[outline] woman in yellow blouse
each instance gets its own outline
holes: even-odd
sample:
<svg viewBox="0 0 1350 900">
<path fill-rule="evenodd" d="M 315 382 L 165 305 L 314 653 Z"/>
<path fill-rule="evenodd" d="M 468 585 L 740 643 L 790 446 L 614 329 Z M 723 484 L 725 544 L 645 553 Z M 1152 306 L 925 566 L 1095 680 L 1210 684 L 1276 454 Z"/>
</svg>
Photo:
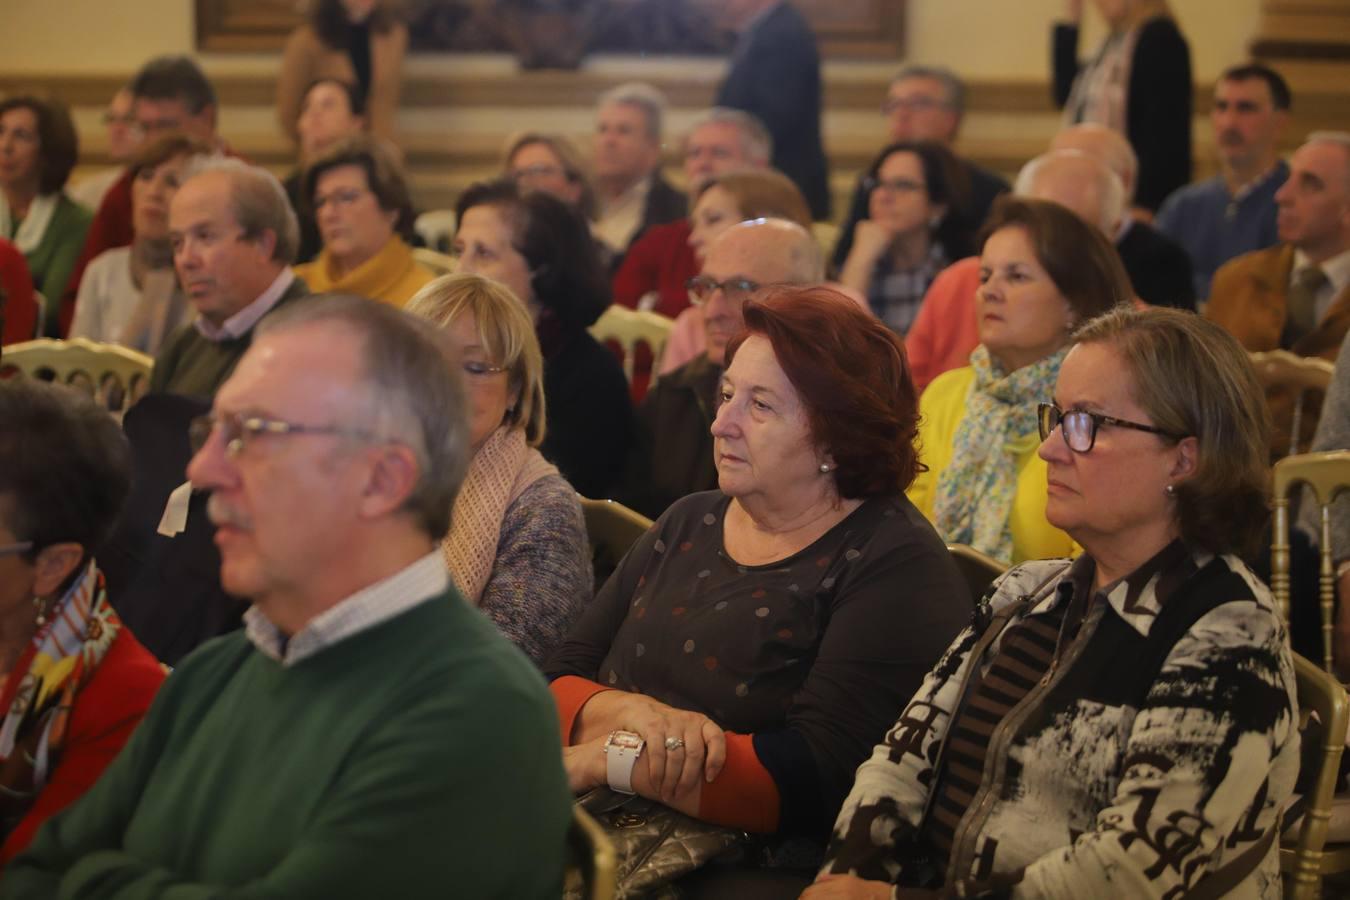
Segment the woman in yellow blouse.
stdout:
<svg viewBox="0 0 1350 900">
<path fill-rule="evenodd" d="M 1039 445 L 1037 405 L 1048 400 L 1075 327 L 1132 296 L 1131 284 L 1114 249 L 1095 228 L 1053 202 L 1006 196 L 996 202 L 985 228 L 976 315 L 981 343 L 971 355 L 969 366 L 944 373 L 932 382 L 921 398 L 920 453 L 927 470 L 918 476 L 908 495 L 948 542 L 967 544 L 1006 563 L 1074 554 L 1073 540 L 1045 520 L 1046 466 L 1035 454 Z"/>
</svg>

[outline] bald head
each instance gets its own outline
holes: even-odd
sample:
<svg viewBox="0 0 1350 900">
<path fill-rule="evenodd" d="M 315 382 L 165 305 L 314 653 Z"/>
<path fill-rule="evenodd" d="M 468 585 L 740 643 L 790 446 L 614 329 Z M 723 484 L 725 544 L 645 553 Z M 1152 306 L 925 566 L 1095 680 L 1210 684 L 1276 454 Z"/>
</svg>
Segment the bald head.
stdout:
<svg viewBox="0 0 1350 900">
<path fill-rule="evenodd" d="M 1118 132 L 1099 124 L 1084 123 L 1063 129 L 1051 140 L 1050 151 L 1075 151 L 1098 160 L 1108 167 L 1121 180 L 1126 194 L 1125 201 L 1127 205 L 1132 202 L 1137 177 L 1138 163 L 1136 154 L 1126 138 Z"/>
<path fill-rule="evenodd" d="M 1109 239 L 1114 239 L 1115 230 L 1125 211 L 1125 190 L 1118 176 L 1099 159 L 1075 150 L 1062 150 L 1044 154 L 1030 161 L 1019 174 L 1015 189 L 1019 196 L 1052 201 L 1066 207 L 1084 221 L 1099 228 Z"/>
<path fill-rule="evenodd" d="M 760 286 L 775 284 L 814 284 L 824 280 L 823 256 L 813 236 L 802 226 L 784 219 L 759 219 L 734 225 L 717 237 L 706 250 L 701 276 L 722 285 L 732 282 L 747 281 Z M 703 311 L 708 358 L 720 366 L 723 361 L 727 342 L 743 328 L 742 307 L 747 296 L 744 291 L 719 289 L 712 292 L 704 302 Z"/>
</svg>

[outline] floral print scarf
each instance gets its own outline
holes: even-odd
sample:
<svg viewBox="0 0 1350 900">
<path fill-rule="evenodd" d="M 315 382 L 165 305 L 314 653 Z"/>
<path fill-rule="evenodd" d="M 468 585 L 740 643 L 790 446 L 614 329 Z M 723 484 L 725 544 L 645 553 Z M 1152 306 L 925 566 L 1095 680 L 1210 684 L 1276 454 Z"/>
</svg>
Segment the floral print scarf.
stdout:
<svg viewBox="0 0 1350 900">
<path fill-rule="evenodd" d="M 980 344 L 969 358 L 976 378 L 967 398 L 964 415 L 954 435 L 951 463 L 938 475 L 933 520 L 940 535 L 950 543 L 965 543 L 1006 563 L 1012 561 L 1013 547 L 1010 520 L 1018 478 L 1014 446 L 1032 437 L 1037 431 L 1037 404 L 1049 400 L 1067 347 L 1033 364 L 1006 373 Z"/>
<path fill-rule="evenodd" d="M 0 834 L 7 835 L 27 813 L 58 762 L 67 737 L 71 712 L 79 692 L 90 680 L 123 626 L 107 600 L 104 577 L 92 561 L 51 611 L 10 673 L 5 677 L 0 694 L 4 716 L 0 723 Z"/>
</svg>

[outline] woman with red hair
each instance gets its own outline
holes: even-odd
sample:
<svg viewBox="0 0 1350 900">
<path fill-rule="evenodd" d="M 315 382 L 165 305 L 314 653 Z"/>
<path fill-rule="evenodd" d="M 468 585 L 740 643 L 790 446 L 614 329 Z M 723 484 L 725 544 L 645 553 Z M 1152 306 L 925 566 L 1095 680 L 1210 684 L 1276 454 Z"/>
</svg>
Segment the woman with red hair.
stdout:
<svg viewBox="0 0 1350 900">
<path fill-rule="evenodd" d="M 767 834 L 771 849 L 791 835 L 822 840 L 858 766 L 949 638 L 970 618 L 970 596 L 938 535 L 903 495 L 916 473 L 917 400 L 900 341 L 889 329 L 846 297 L 828 288 L 771 287 L 744 307 L 745 331 L 730 343 L 712 432 L 720 490 L 690 495 L 675 503 L 634 546 L 546 667 L 559 708 L 568 772 L 575 792 L 603 786 L 639 794 L 707 822 Z"/>
</svg>

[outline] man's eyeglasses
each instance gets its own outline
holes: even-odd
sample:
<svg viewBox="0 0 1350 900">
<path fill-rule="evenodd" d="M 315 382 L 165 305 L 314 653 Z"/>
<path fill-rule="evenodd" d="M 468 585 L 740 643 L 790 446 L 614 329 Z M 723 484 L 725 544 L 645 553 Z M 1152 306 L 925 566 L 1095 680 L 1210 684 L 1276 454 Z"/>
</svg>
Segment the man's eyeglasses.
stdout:
<svg viewBox="0 0 1350 900">
<path fill-rule="evenodd" d="M 696 276 L 685 282 L 691 304 L 701 305 L 709 299 L 715 291 L 720 289 L 729 303 L 742 303 L 764 286 L 756 282 L 745 278 L 734 278 L 719 282 L 708 276 Z"/>
<path fill-rule="evenodd" d="M 265 418 L 234 413 L 219 413 L 197 417 L 189 424 L 189 442 L 194 453 L 199 452 L 208 442 L 213 432 L 218 428 L 224 438 L 226 453 L 232 457 L 238 456 L 249 443 L 264 435 L 280 436 L 303 435 L 338 435 L 368 440 L 374 439 L 375 435 L 369 431 L 337 425 L 306 425 Z"/>
<path fill-rule="evenodd" d="M 544 178 L 568 177 L 569 182 L 573 177 L 562 167 L 541 163 L 513 169 L 509 174 L 511 178 L 518 182 Z"/>
<path fill-rule="evenodd" d="M 5 545 L 0 545 L 0 558 L 16 555 L 20 555 L 30 551 L 34 545 L 32 541 L 24 541 Z"/>
<path fill-rule="evenodd" d="M 313 208 L 316 213 L 320 211 L 326 206 L 331 204 L 336 208 L 349 208 L 363 198 L 368 191 L 354 188 L 336 190 L 329 194 L 320 196 L 316 194 L 313 200 Z"/>
<path fill-rule="evenodd" d="M 1077 453 L 1087 453 L 1093 449 L 1098 429 L 1103 426 L 1122 427 L 1156 434 L 1179 441 L 1182 437 L 1155 427 L 1082 410 L 1063 411 L 1051 403 L 1041 403 L 1038 407 L 1038 421 L 1040 437 L 1044 441 L 1058 427 L 1067 446 Z"/>
<path fill-rule="evenodd" d="M 863 180 L 864 190 L 868 193 L 877 190 L 882 190 L 894 194 L 919 192 L 926 191 L 926 186 L 923 182 L 907 178 L 898 178 L 883 180 L 873 176 L 869 176 Z"/>
</svg>

